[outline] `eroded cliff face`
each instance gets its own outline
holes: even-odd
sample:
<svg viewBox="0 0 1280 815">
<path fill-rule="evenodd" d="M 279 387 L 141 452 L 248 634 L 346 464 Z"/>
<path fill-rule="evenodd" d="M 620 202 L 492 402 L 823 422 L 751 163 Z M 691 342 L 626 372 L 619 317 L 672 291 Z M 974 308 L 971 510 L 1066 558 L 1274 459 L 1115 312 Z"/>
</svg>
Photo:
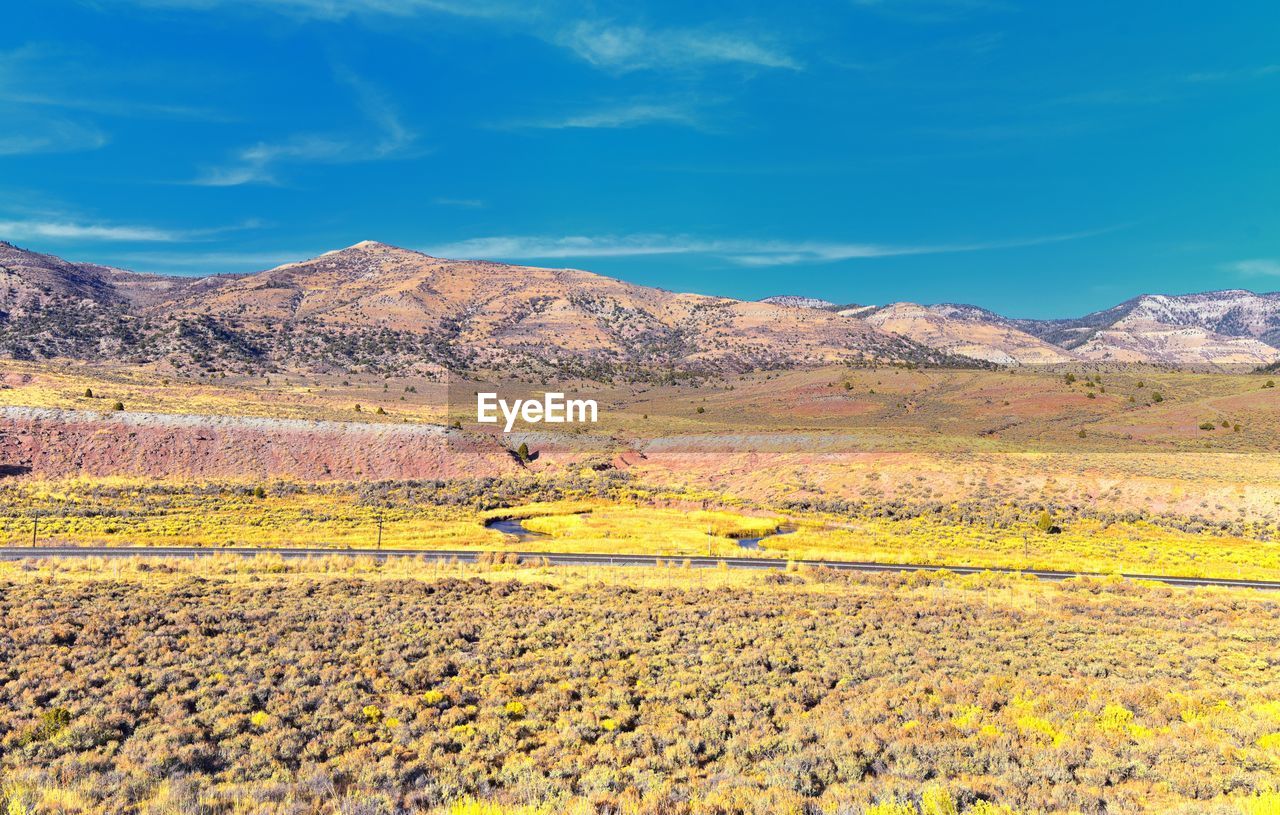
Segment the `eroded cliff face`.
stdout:
<svg viewBox="0 0 1280 815">
<path fill-rule="evenodd" d="M 480 477 L 512 473 L 521 467 L 496 441 L 436 426 L 346 423 L 222 416 L 114 413 L 12 407 L 0 409 L 0 474 L 45 477 L 94 476 L 136 476 L 160 478 L 215 478 L 241 480 L 276 478 L 316 481 Z"/>
</svg>

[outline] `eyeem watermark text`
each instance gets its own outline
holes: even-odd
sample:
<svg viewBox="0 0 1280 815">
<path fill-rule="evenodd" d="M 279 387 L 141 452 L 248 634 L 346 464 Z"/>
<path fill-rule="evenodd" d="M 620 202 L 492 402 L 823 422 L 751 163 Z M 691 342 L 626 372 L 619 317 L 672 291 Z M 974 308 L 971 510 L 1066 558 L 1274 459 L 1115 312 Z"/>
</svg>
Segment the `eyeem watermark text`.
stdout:
<svg viewBox="0 0 1280 815">
<path fill-rule="evenodd" d="M 565 394 L 558 392 L 544 392 L 542 399 L 516 399 L 511 402 L 500 398 L 494 392 L 477 392 L 476 421 L 482 424 L 500 424 L 499 412 L 504 423 L 504 432 L 511 432 L 518 418 L 529 424 L 546 423 L 595 423 L 597 419 L 597 402 L 591 399 L 566 399 Z"/>
</svg>

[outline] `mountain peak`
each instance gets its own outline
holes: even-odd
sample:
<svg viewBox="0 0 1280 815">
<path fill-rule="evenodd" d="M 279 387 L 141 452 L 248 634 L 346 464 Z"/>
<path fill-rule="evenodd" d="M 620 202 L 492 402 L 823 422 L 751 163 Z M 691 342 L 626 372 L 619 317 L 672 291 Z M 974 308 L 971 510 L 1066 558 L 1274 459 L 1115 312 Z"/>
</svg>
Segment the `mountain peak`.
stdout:
<svg viewBox="0 0 1280 815">
<path fill-rule="evenodd" d="M 316 256 L 302 260 L 286 262 L 267 271 L 273 271 L 296 269 L 300 267 L 307 267 L 320 262 L 366 263 L 379 263 L 388 259 L 435 259 L 430 256 L 420 252 L 372 240 L 364 240 L 347 247 L 325 251 Z"/>
<path fill-rule="evenodd" d="M 833 309 L 837 304 L 822 299 L 798 295 L 776 295 L 760 299 L 758 302 L 771 305 L 794 308 L 801 308 L 825 310 Z"/>
</svg>

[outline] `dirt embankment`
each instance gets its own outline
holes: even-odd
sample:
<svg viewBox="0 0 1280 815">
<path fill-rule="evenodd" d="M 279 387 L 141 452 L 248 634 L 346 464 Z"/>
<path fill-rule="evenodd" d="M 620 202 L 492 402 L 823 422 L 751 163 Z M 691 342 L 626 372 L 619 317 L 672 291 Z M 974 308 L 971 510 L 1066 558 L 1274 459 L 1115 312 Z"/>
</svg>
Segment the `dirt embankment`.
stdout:
<svg viewBox="0 0 1280 815">
<path fill-rule="evenodd" d="M 141 476 L 161 478 L 295 479 L 300 480 L 358 480 L 475 477 L 512 473 L 521 466 L 495 442 L 436 426 L 350 423 L 220 416 L 114 413 L 12 407 L 0 409 L 0 475 L 31 475 L 39 477 L 94 476 Z"/>
</svg>

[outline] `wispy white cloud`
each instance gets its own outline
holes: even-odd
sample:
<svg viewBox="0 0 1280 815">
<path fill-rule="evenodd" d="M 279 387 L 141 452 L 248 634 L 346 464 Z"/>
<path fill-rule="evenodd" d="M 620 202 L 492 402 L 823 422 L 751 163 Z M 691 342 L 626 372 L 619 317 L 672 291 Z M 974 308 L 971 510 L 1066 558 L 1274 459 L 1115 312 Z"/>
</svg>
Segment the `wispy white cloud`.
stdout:
<svg viewBox="0 0 1280 815">
<path fill-rule="evenodd" d="M 513 122 L 508 126 L 518 128 L 549 129 L 619 129 L 653 125 L 670 125 L 699 128 L 702 124 L 696 114 L 685 105 L 671 103 L 630 102 L 571 114 L 564 117 L 537 119 Z"/>
<path fill-rule="evenodd" d="M 368 120 L 378 128 L 380 135 L 372 147 L 375 157 L 391 156 L 411 147 L 416 141 L 417 135 L 403 123 L 398 110 L 383 91 L 346 68 L 338 68 L 335 72 L 336 77 L 355 91 L 358 105 Z"/>
<path fill-rule="evenodd" d="M 281 184 L 279 173 L 281 166 L 292 164 L 323 163 L 336 164 L 380 160 L 402 155 L 415 145 L 418 136 L 402 122 L 397 110 L 382 92 L 350 71 L 340 69 L 335 72 L 338 80 L 355 90 L 357 105 L 377 131 L 373 137 L 360 138 L 337 135 L 299 134 L 278 142 L 261 142 L 239 150 L 229 163 L 208 168 L 189 183 L 201 186 L 226 187 L 253 184 Z"/>
<path fill-rule="evenodd" d="M 1192 73 L 1186 76 L 1186 81 L 1196 83 L 1203 83 L 1237 81 L 1260 79 L 1275 76 L 1280 76 L 1280 63 L 1223 71 L 1213 71 Z"/>
<path fill-rule="evenodd" d="M 157 118 L 226 121 L 228 117 L 219 110 L 189 104 L 185 99 L 190 90 L 168 85 L 169 77 L 184 75 L 153 63 L 137 65 L 127 69 L 100 64 L 92 54 L 55 44 L 29 43 L 7 51 L 0 51 L 0 104 L 26 110 L 30 113 L 46 109 L 128 118 Z M 162 98 L 166 91 L 183 102 Z"/>
<path fill-rule="evenodd" d="M 763 267 L 827 263 L 848 260 L 910 255 L 954 253 L 1027 247 L 1074 240 L 1104 233 L 1107 229 L 1002 241 L 930 245 L 897 245 L 865 243 L 744 239 L 707 239 L 685 236 L 650 235 L 541 237 L 533 236 L 500 236 L 477 238 L 425 249 L 429 254 L 450 258 L 515 260 L 650 256 L 659 255 L 712 255 L 741 266 Z"/>
<path fill-rule="evenodd" d="M 0 217 L 0 240 L 48 240 L 103 242 L 172 243 L 206 240 L 225 233 L 260 227 L 260 221 L 247 221 L 238 225 L 195 229 L 177 229 L 147 225 L 123 224 L 80 218 L 48 212 L 18 216 Z"/>
<path fill-rule="evenodd" d="M 66 221 L 20 220 L 0 220 L 0 238 L 15 240 L 48 239 L 97 241 L 174 242 L 189 239 L 190 234 L 155 227 L 132 225 L 120 225 Z"/>
<path fill-rule="evenodd" d="M 98 149 L 106 145 L 109 140 L 106 134 L 94 126 L 58 117 L 30 117 L 7 114 L 0 110 L 0 156 L 87 151 Z"/>
<path fill-rule="evenodd" d="M 298 136 L 281 143 L 259 143 L 238 151 L 233 162 L 223 166 L 210 168 L 192 182 L 197 185 L 217 187 L 234 186 L 249 184 L 278 184 L 277 165 L 285 163 L 333 162 L 348 154 L 352 148 L 351 143 L 323 136 Z"/>
<path fill-rule="evenodd" d="M 143 272 L 195 275 L 255 272 L 319 255 L 324 250 L 313 248 L 302 250 L 289 250 L 249 252 L 220 251 L 204 252 L 135 252 L 123 254 L 107 258 L 112 264 Z"/>
<path fill-rule="evenodd" d="M 486 207 L 486 201 L 479 199 L 466 199 L 443 197 L 438 197 L 433 199 L 433 203 L 439 206 L 453 207 L 465 209 L 479 209 Z"/>
<path fill-rule="evenodd" d="M 54 44 L 31 43 L 0 52 L 0 156 L 91 151 L 105 146 L 111 139 L 97 121 L 103 117 L 226 120 L 224 115 L 214 110 L 158 98 L 166 83 L 165 77 L 175 74 L 148 63 L 127 70 L 96 63 L 91 54 Z"/>
<path fill-rule="evenodd" d="M 1244 260 L 1228 264 L 1228 269 L 1244 276 L 1255 277 L 1265 276 L 1280 277 L 1280 260 L 1260 258 Z"/>
<path fill-rule="evenodd" d="M 428 12 L 478 18 L 515 16 L 525 14 L 522 3 L 500 0 L 135 0 L 136 4 L 147 7 L 201 10 L 230 7 L 273 12 L 305 19 L 330 20 L 336 21 L 363 14 L 402 17 Z"/>
<path fill-rule="evenodd" d="M 794 58 L 779 49 L 749 37 L 710 30 L 680 29 L 651 29 L 633 25 L 621 25 L 583 20 L 561 30 L 554 40 L 593 65 L 621 71 L 662 68 L 678 68 L 718 63 L 735 63 L 766 68 L 798 70 L 801 66 Z"/>
<path fill-rule="evenodd" d="M 276 13 L 301 19 L 335 21 L 362 16 L 407 18 L 424 14 L 436 14 L 501 23 L 567 49 L 594 66 L 619 71 L 650 69 L 683 69 L 714 64 L 735 64 L 757 68 L 800 69 L 798 60 L 762 36 L 718 30 L 714 27 L 658 29 L 603 20 L 568 9 L 548 8 L 548 4 L 501 0 L 132 0 L 138 5 L 203 11 L 229 8 Z"/>
<path fill-rule="evenodd" d="M 1280 63 L 1229 70 L 1207 71 L 1150 78 L 1133 84 L 1085 90 L 1045 99 L 1032 106 L 1033 110 L 1061 107 L 1094 107 L 1131 108 L 1175 103 L 1218 88 L 1257 81 L 1280 76 Z"/>
</svg>

